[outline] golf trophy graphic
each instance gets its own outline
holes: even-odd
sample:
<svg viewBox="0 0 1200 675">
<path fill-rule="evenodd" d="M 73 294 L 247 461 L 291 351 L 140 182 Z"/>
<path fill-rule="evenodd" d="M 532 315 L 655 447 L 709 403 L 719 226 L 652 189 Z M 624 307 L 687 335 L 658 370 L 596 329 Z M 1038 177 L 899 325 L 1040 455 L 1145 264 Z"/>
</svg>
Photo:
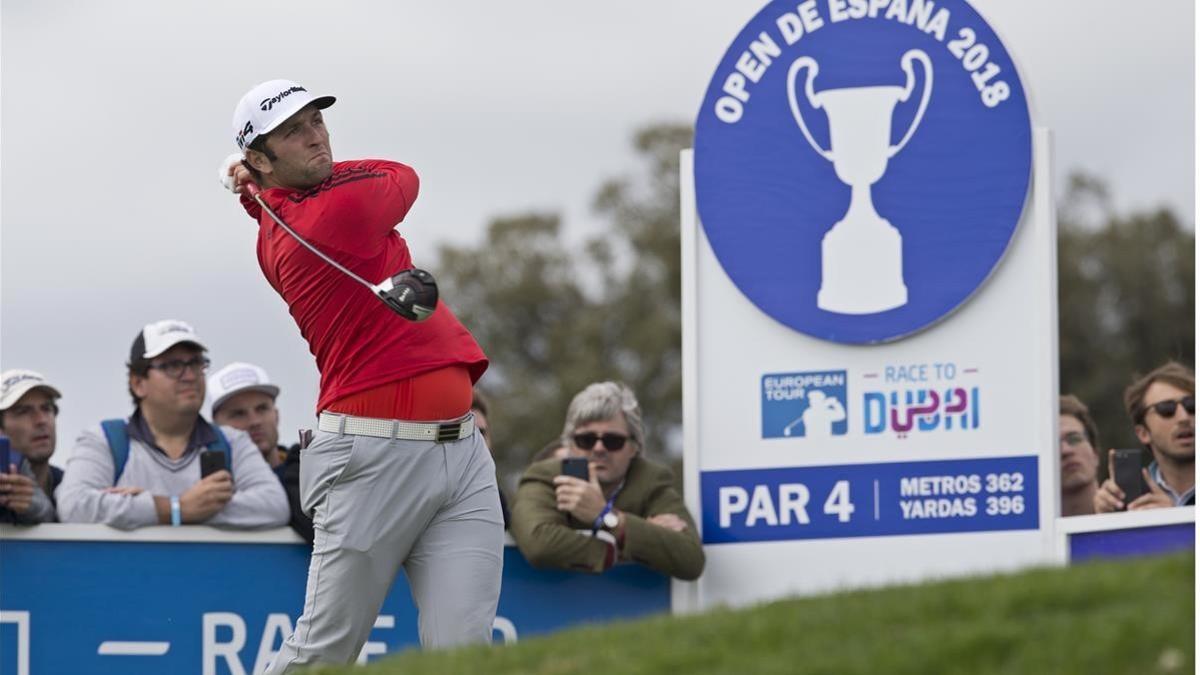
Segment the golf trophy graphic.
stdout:
<svg viewBox="0 0 1200 675">
<path fill-rule="evenodd" d="M 822 281 L 817 298 L 818 308 L 831 312 L 856 315 L 877 313 L 903 306 L 908 300 L 908 292 L 903 279 L 903 252 L 900 231 L 875 211 L 870 187 L 884 175 L 888 161 L 908 143 L 922 119 L 931 94 L 933 78 L 932 65 L 927 53 L 912 48 L 901 57 L 900 64 L 907 77 L 906 86 L 873 86 L 830 89 L 816 93 L 812 86 L 820 68 L 813 58 L 804 55 L 791 64 L 787 80 L 788 96 L 792 113 L 804 136 L 817 153 L 833 163 L 837 178 L 852 188 L 850 204 L 844 216 L 827 231 L 822 240 Z M 808 73 L 803 92 L 811 106 L 827 111 L 831 149 L 825 151 L 817 144 L 803 118 L 796 92 L 796 76 L 807 67 Z M 893 112 L 896 104 L 909 100 L 916 86 L 913 61 L 920 61 L 924 67 L 924 87 L 918 109 L 906 133 L 896 146 L 890 143 Z"/>
</svg>

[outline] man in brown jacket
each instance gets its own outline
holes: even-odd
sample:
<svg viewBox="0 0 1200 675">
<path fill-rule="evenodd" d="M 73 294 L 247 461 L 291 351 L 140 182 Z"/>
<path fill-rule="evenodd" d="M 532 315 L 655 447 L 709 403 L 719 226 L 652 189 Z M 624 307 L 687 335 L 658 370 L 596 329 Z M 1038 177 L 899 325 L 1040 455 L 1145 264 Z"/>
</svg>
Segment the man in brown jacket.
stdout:
<svg viewBox="0 0 1200 675">
<path fill-rule="evenodd" d="M 641 457 L 644 436 L 640 408 L 631 390 L 612 381 L 591 384 L 571 400 L 562 438 L 573 456 L 588 458 L 589 481 L 562 474 L 563 459 L 549 459 L 532 464 L 521 479 L 513 508 L 511 533 L 523 554 L 534 566 L 601 573 L 619 561 L 632 561 L 685 581 L 697 578 L 704 568 L 704 555 L 695 525 L 675 487 L 670 469 Z"/>
</svg>

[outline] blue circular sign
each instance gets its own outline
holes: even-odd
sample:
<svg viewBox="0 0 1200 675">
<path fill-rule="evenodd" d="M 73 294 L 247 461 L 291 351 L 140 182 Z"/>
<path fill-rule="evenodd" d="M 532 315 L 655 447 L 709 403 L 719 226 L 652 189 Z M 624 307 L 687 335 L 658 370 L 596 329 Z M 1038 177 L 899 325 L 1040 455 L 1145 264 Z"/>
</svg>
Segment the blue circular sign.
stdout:
<svg viewBox="0 0 1200 675">
<path fill-rule="evenodd" d="M 695 172 L 698 215 L 718 260 L 739 290 L 768 315 L 808 336 L 856 345 L 899 339 L 932 325 L 959 307 L 985 282 L 1005 253 L 1021 218 L 1030 184 L 1032 147 L 1028 106 L 1018 72 L 1000 39 L 964 0 L 776 0 L 757 14 L 734 40 L 711 81 L 696 123 Z"/>
</svg>

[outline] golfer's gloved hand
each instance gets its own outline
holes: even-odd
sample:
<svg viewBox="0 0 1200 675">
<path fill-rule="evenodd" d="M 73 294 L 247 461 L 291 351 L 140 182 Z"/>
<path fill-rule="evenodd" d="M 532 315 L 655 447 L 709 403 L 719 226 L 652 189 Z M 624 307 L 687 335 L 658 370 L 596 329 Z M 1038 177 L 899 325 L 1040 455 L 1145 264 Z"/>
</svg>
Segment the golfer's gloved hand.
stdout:
<svg viewBox="0 0 1200 675">
<path fill-rule="evenodd" d="M 244 156 L 240 153 L 233 153 L 223 160 L 219 168 L 219 180 L 224 187 L 235 194 L 240 193 L 233 174 L 236 167 L 241 164 Z"/>
</svg>

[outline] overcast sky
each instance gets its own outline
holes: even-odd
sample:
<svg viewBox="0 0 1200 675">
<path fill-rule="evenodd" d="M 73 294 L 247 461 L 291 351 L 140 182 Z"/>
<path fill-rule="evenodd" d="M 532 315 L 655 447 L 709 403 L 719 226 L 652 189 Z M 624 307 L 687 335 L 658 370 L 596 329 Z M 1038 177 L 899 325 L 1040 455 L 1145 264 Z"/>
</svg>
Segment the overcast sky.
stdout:
<svg viewBox="0 0 1200 675">
<path fill-rule="evenodd" d="M 239 96 L 259 81 L 284 77 L 340 99 L 327 114 L 336 158 L 387 157 L 413 165 L 422 177 L 422 193 L 402 228 L 420 265 L 441 241 L 477 242 L 492 216 L 535 210 L 562 212 L 574 241 L 602 226 L 589 209 L 600 181 L 636 168 L 629 141 L 636 128 L 655 121 L 692 122 L 714 69 L 743 25 L 766 4 L 758 1 L 611 0 L 600 4 L 554 0 L 427 2 L 204 2 L 1 0 L 0 19 L 0 367 L 40 370 L 64 391 L 56 463 L 63 463 L 80 428 L 130 411 L 122 364 L 141 325 L 162 318 L 182 318 L 197 327 L 218 367 L 235 359 L 259 363 L 280 383 L 285 443 L 312 419 L 317 383 L 315 366 L 284 305 L 261 277 L 254 255 L 255 226 L 216 182 L 216 166 L 233 148 L 230 118 Z M 972 3 L 998 33 L 1023 72 L 1035 122 L 1055 130 L 1058 177 L 1080 168 L 1107 180 L 1120 210 L 1168 205 L 1192 223 L 1194 210 L 1194 25 L 1192 0 L 1159 0 L 1142 4 L 1105 0 L 977 0 Z"/>
</svg>

